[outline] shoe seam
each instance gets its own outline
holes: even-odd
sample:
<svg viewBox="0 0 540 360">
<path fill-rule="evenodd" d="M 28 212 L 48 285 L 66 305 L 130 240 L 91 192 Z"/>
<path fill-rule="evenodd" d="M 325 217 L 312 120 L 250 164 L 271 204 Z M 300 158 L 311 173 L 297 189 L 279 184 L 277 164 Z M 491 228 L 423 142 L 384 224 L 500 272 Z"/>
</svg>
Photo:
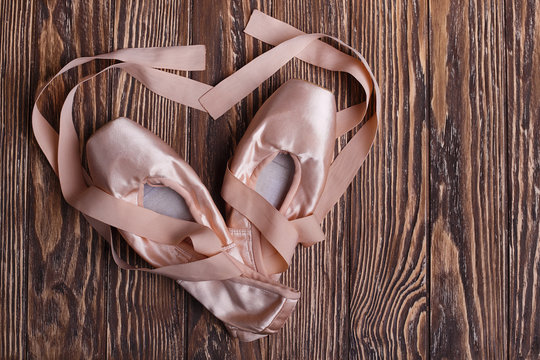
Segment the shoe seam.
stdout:
<svg viewBox="0 0 540 360">
<path fill-rule="evenodd" d="M 277 329 L 271 329 L 271 327 L 282 314 L 285 308 L 285 305 L 288 303 L 289 299 L 285 299 L 285 300 L 281 305 L 281 307 L 272 320 L 269 325 L 262 330 L 261 333 L 270 333 L 272 334 L 277 332 L 278 330 L 284 326 L 287 320 L 292 314 L 292 310 L 291 313 L 284 319 L 286 320 L 282 321 L 282 325 Z M 291 308 L 294 310 L 295 308 L 296 307 Z"/>
</svg>

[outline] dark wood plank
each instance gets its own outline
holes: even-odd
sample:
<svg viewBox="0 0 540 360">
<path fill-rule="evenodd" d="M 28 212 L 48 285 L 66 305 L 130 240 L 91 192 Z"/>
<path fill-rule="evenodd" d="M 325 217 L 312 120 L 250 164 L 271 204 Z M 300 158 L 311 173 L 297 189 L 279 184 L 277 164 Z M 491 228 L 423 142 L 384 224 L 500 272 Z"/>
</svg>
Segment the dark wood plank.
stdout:
<svg viewBox="0 0 540 360">
<path fill-rule="evenodd" d="M 540 276 L 540 142 L 540 76 L 538 72 L 540 65 L 540 1 L 517 2 L 506 1 L 506 28 L 508 133 L 509 205 L 510 244 L 509 265 L 510 270 L 509 281 L 509 358 L 514 359 L 540 359 L 540 284 L 538 280 Z"/>
<path fill-rule="evenodd" d="M 269 358 L 274 359 L 342 359 L 348 357 L 349 330 L 348 319 L 349 288 L 348 241 L 346 234 L 350 210 L 348 201 L 342 201 L 323 223 L 327 235 L 325 241 L 310 248 L 299 247 L 288 271 L 283 275 L 282 282 L 302 292 L 302 296 L 294 313 L 279 333 L 269 337 Z M 347 2 L 337 1 L 298 2 L 274 1 L 268 3 L 261 10 L 306 32 L 320 32 L 335 36 L 349 43 L 349 6 Z M 254 112 L 266 97 L 291 78 L 300 78 L 322 86 L 334 92 L 339 105 L 349 104 L 347 96 L 351 85 L 346 76 L 324 70 L 294 59 L 280 70 L 272 79 L 262 86 Z M 254 43 L 257 51 L 254 55 L 262 53 L 261 49 L 268 49 L 268 46 L 261 46 L 259 41 L 248 39 L 247 44 Z"/>
<path fill-rule="evenodd" d="M 190 75 L 193 79 L 214 85 L 244 64 L 246 60 L 243 30 L 251 10 L 246 1 L 234 0 L 230 2 L 192 1 L 190 36 L 190 44 L 204 44 L 207 49 L 207 70 L 203 72 L 195 72 Z M 247 123 L 245 101 L 214 122 L 207 114 L 196 110 L 190 110 L 190 122 L 189 161 L 209 190 L 219 207 L 224 211 L 224 205 L 220 196 L 221 184 L 225 169 L 225 165 L 232 153 L 234 139 L 245 129 Z M 188 295 L 186 312 L 187 320 L 187 357 L 191 359 L 209 359 L 218 357 L 224 359 L 247 358 L 264 358 L 266 352 L 264 342 L 242 343 L 230 336 L 223 325 L 199 303 Z"/>
<path fill-rule="evenodd" d="M 184 358 L 185 343 L 184 332 L 184 290 L 172 280 L 147 273 L 121 270 L 111 261 L 109 270 L 108 321 L 108 353 L 113 358 Z M 116 2 L 114 6 L 114 17 L 111 21 L 113 35 L 113 48 L 188 45 L 189 1 L 177 1 L 130 1 Z M 123 116 L 130 118 L 154 132 L 175 149 L 181 156 L 185 156 L 187 109 L 182 106 L 152 93 L 137 81 L 126 75 L 118 72 L 112 78 L 112 108 L 111 119 Z M 117 247 L 123 257 L 133 264 L 143 265 L 143 262 L 119 235 L 116 240 Z"/>
<path fill-rule="evenodd" d="M 58 358 L 68 354 L 73 358 L 104 358 L 106 354 L 106 290 L 108 247 L 92 230 L 82 216 L 63 201 L 57 179 L 35 141 L 31 139 L 29 155 L 30 170 L 28 200 L 29 255 L 28 260 L 28 344 L 27 355 L 31 358 Z M 64 65 L 73 58 L 109 51 L 109 4 L 105 2 L 60 1 L 35 1 L 35 17 L 33 28 L 34 67 L 32 89 L 37 90 Z M 101 117 L 107 114 L 108 84 L 105 78 L 100 78 L 82 89 L 76 99 L 74 112 L 81 135 L 91 132 Z M 95 71 L 96 65 L 92 64 L 59 80 L 42 103 L 44 112 L 49 118 L 57 119 L 62 102 L 67 92 L 82 76 Z"/>
<path fill-rule="evenodd" d="M 31 136 L 29 120 L 33 94 L 29 87 L 31 79 L 31 58 L 33 49 L 31 44 L 33 4 L 26 2 L 1 2 L 0 7 L 0 129 L 0 358 L 23 358 L 26 353 L 27 307 L 27 263 L 28 253 L 27 243 L 28 233 L 26 217 L 26 211 L 29 200 L 27 192 L 28 148 L 28 137 Z"/>
<path fill-rule="evenodd" d="M 371 1 L 361 4 L 353 3 L 350 17 L 352 44 L 363 53 L 372 68 L 381 88 L 383 111 L 378 134 L 373 148 L 353 186 L 350 219 L 346 229 L 351 246 L 350 257 L 351 278 L 350 282 L 351 332 L 350 358 L 428 358 L 428 312 L 426 270 L 427 266 L 428 184 L 428 123 L 426 111 L 429 80 L 427 46 L 427 0 L 404 0 L 396 3 L 389 1 Z"/>
<path fill-rule="evenodd" d="M 499 1 L 459 1 L 439 3 L 430 7 L 430 71 L 431 75 L 430 150 L 431 299 L 431 355 L 435 358 L 507 358 L 507 239 L 506 130 L 504 92 L 505 86 L 505 68 L 503 36 L 503 9 Z"/>
</svg>

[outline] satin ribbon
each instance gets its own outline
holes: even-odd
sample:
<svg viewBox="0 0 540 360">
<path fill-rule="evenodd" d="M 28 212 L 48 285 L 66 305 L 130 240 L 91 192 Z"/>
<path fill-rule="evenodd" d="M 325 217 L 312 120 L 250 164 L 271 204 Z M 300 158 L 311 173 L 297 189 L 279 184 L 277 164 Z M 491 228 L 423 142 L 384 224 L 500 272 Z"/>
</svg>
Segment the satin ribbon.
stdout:
<svg viewBox="0 0 540 360">
<path fill-rule="evenodd" d="M 319 224 L 349 186 L 368 154 L 374 141 L 381 112 L 380 90 L 366 61 L 360 53 L 337 38 L 323 34 L 305 34 L 296 28 L 255 10 L 245 30 L 247 34 L 276 47 L 259 56 L 211 89 L 199 100 L 206 110 L 215 118 L 219 117 L 232 106 L 250 93 L 294 57 L 328 70 L 346 72 L 353 76 L 360 84 L 364 90 L 367 100 L 337 112 L 336 138 L 362 123 L 372 97 L 375 102 L 375 113 L 355 134 L 332 162 L 324 190 L 313 214 L 303 219 L 296 219 L 294 224 L 287 224 L 288 220 L 261 196 L 237 179 L 233 181 L 231 172 L 226 173 L 222 194 L 225 201 L 251 221 L 260 232 L 272 245 L 281 257 L 281 263 L 276 264 L 276 259 L 268 259 L 265 268 L 273 268 L 273 272 L 282 272 L 287 268 L 298 242 L 308 246 L 323 240 L 324 235 L 320 229 Z M 357 58 L 350 56 L 319 40 L 321 38 L 328 38 L 349 49 Z"/>
<path fill-rule="evenodd" d="M 245 32 L 276 47 L 261 55 L 214 87 L 157 69 L 190 70 L 204 70 L 204 46 L 171 47 L 167 48 L 124 49 L 106 54 L 75 59 L 62 68 L 44 87 L 37 96 L 32 115 L 32 123 L 36 140 L 59 178 L 63 195 L 68 203 L 83 213 L 96 228 L 110 241 L 110 225 L 163 244 L 174 245 L 190 237 L 196 251 L 208 256 L 207 259 L 155 269 L 140 269 L 158 273 L 179 280 L 215 280 L 232 278 L 243 274 L 243 266 L 222 250 L 225 246 L 212 230 L 202 225 L 165 216 L 116 198 L 88 183 L 80 161 L 79 141 L 72 118 L 74 96 L 80 85 L 103 72 L 117 68 L 127 72 L 153 91 L 173 101 L 206 111 L 216 119 L 247 95 L 294 57 L 330 70 L 348 72 L 361 84 L 368 100 L 338 112 L 336 136 L 340 136 L 362 122 L 374 91 L 376 113 L 356 133 L 333 161 L 324 191 L 315 211 L 310 217 L 286 223 L 258 197 L 238 184 L 233 185 L 251 199 L 243 210 L 268 239 L 288 265 L 297 243 L 312 244 L 325 238 L 318 225 L 346 190 L 366 157 L 373 143 L 381 110 L 380 91 L 364 58 L 355 50 L 335 37 L 319 34 L 306 34 L 286 24 L 255 10 Z M 95 59 L 108 59 L 121 61 L 80 82 L 70 91 L 63 105 L 60 117 L 60 129 L 58 134 L 38 109 L 37 102 L 53 80 L 67 71 Z M 351 57 L 318 39 L 329 38 L 349 49 L 357 58 Z M 120 267 L 134 269 L 119 258 L 113 248 L 113 257 Z M 244 206 L 228 196 L 225 188 L 225 199 L 239 207 Z M 283 236 L 288 237 L 294 241 L 284 241 Z"/>
</svg>

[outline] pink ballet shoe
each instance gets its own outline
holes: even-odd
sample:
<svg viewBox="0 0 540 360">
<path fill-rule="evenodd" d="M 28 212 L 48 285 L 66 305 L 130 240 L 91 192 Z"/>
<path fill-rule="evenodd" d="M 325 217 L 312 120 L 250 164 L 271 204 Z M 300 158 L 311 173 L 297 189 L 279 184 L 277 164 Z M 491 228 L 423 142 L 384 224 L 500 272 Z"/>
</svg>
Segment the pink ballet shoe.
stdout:
<svg viewBox="0 0 540 360">
<path fill-rule="evenodd" d="M 246 335 L 241 340 L 249 340 L 275 332 L 294 309 L 300 293 L 242 266 L 242 257 L 208 191 L 191 167 L 176 154 L 174 150 L 152 133 L 129 119 L 119 118 L 100 128 L 87 142 L 88 165 L 93 184 L 119 199 L 171 217 L 199 224 L 212 230 L 223 243 L 222 250 L 238 261 L 238 266 L 242 267 L 243 275 L 228 279 L 199 281 L 177 280 L 180 284 L 218 318 L 224 322 L 233 333 L 237 329 Z M 139 255 L 156 268 L 182 263 L 197 262 L 208 257 L 199 253 L 188 240 L 175 245 L 162 244 L 124 230 L 119 230 L 123 237 Z"/>
<path fill-rule="evenodd" d="M 334 95 L 325 89 L 302 80 L 290 80 L 283 85 L 263 104 L 254 117 L 237 147 L 228 167 L 221 194 L 228 204 L 227 225 L 234 230 L 236 244 L 242 251 L 244 262 L 249 264 L 257 271 L 266 275 L 279 274 L 286 270 L 298 243 L 310 245 L 325 238 L 319 227 L 319 220 L 312 217 L 324 189 L 333 155 L 336 123 L 336 108 Z M 304 232 L 310 223 L 314 231 Z"/>
<path fill-rule="evenodd" d="M 255 10 L 246 28 L 246 33 L 277 47 L 259 56 L 206 93 L 198 101 L 216 119 L 294 57 L 329 70 L 348 72 L 362 85 L 367 100 L 337 112 L 333 95 L 325 89 L 300 80 L 291 80 L 279 88 L 263 105 L 255 115 L 228 165 L 222 188 L 222 196 L 227 203 L 227 221 L 245 263 L 257 271 L 277 280 L 288 267 L 298 244 L 309 246 L 323 240 L 325 236 L 320 227 L 320 223 L 346 190 L 369 152 L 374 140 L 380 115 L 380 92 L 371 71 L 359 53 L 338 39 L 322 34 L 306 34 L 286 24 Z M 358 130 L 337 156 L 333 158 L 334 140 L 361 124 Z M 323 42 L 318 38 L 329 38 L 349 49 L 356 57 L 350 56 Z M 366 111 L 371 101 L 375 101 L 375 115 L 365 120 Z"/>
</svg>

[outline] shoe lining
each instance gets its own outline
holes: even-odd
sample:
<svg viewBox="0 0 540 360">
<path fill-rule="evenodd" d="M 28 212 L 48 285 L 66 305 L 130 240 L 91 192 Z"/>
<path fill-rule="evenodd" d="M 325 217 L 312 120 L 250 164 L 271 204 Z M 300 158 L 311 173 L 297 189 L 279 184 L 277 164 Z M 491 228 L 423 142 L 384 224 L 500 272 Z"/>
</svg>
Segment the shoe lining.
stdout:
<svg viewBox="0 0 540 360">
<path fill-rule="evenodd" d="M 144 183 L 144 189 L 143 206 L 160 214 L 179 219 L 194 221 L 193 217 L 183 197 L 175 191 L 168 187 L 162 186 L 152 186 Z"/>
<path fill-rule="evenodd" d="M 293 180 L 295 168 L 294 162 L 290 155 L 284 153 L 280 153 L 267 165 L 262 169 L 258 177 L 255 190 L 276 208 L 280 207 L 286 196 Z M 175 191 L 168 187 L 164 186 L 152 186 L 144 183 L 144 189 L 143 206 L 146 208 L 161 214 L 179 219 L 194 221 L 193 217 L 183 197 Z"/>
<path fill-rule="evenodd" d="M 258 176 L 255 188 L 256 191 L 275 207 L 279 209 L 285 198 L 292 183 L 295 171 L 295 165 L 291 155 L 284 153 L 279 153 L 270 163 L 263 167 Z"/>
</svg>

